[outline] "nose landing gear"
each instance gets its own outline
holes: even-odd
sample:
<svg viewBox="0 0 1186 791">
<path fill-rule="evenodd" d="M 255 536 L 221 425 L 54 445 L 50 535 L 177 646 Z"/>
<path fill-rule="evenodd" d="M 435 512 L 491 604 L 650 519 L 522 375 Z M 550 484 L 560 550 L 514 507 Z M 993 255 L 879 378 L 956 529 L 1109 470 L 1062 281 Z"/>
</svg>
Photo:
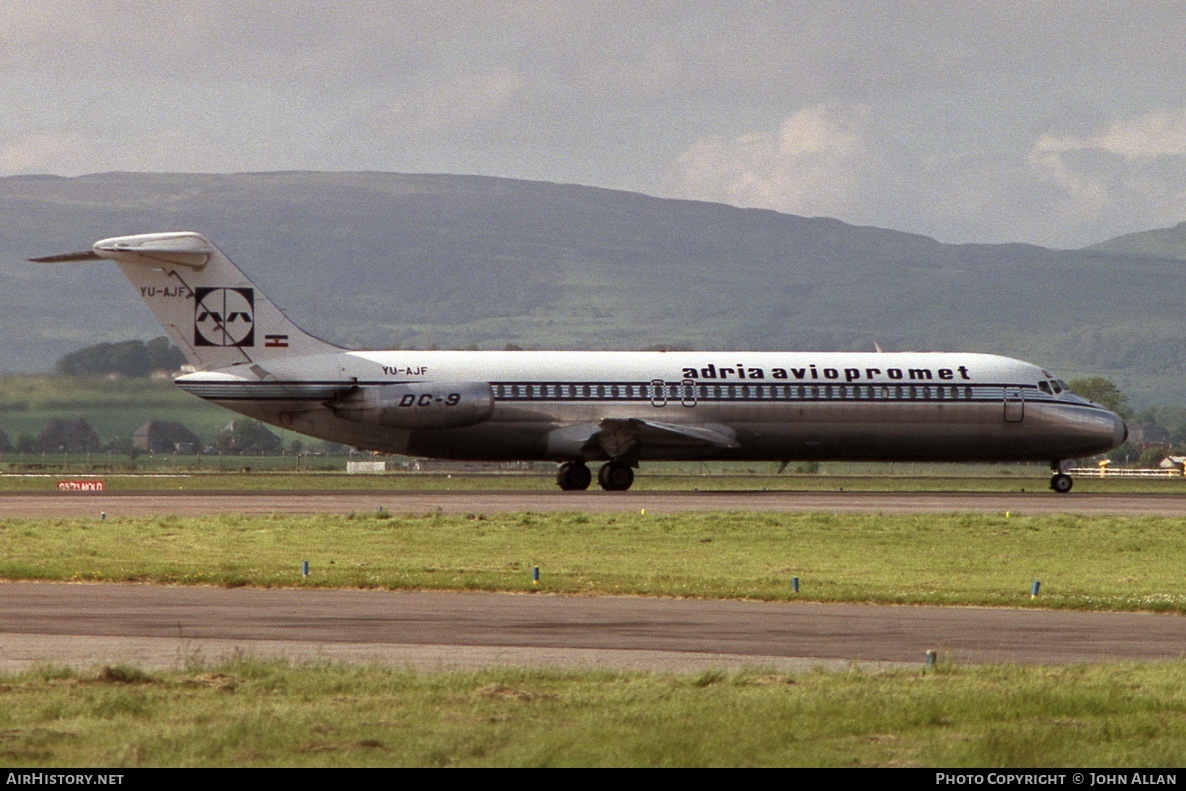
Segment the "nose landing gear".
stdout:
<svg viewBox="0 0 1186 791">
<path fill-rule="evenodd" d="M 1056 493 L 1064 494 L 1070 491 L 1073 485 L 1073 480 L 1069 475 L 1062 473 L 1057 473 L 1051 476 L 1050 487 Z"/>
<path fill-rule="evenodd" d="M 1055 492 L 1061 494 L 1069 493 L 1073 485 L 1073 479 L 1064 471 L 1070 467 L 1070 463 L 1063 461 L 1055 461 L 1050 465 L 1053 473 L 1049 484 L 1051 489 Z"/>
</svg>

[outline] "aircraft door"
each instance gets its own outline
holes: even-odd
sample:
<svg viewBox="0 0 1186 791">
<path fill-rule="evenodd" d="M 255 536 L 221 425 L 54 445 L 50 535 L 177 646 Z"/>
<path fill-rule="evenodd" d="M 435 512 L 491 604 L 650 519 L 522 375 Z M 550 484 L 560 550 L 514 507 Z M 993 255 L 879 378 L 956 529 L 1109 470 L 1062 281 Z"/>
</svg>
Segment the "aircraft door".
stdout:
<svg viewBox="0 0 1186 791">
<path fill-rule="evenodd" d="M 665 406 L 667 402 L 667 389 L 665 381 L 661 379 L 653 379 L 650 385 L 650 393 L 652 406 L 660 408 Z"/>
<path fill-rule="evenodd" d="M 694 380 L 686 379 L 681 382 L 680 398 L 682 406 L 689 408 L 695 407 L 697 402 L 697 384 Z"/>
<path fill-rule="evenodd" d="M 1006 387 L 1004 395 L 1004 422 L 1021 422 L 1024 417 L 1024 394 L 1022 389 L 1018 387 Z"/>
</svg>

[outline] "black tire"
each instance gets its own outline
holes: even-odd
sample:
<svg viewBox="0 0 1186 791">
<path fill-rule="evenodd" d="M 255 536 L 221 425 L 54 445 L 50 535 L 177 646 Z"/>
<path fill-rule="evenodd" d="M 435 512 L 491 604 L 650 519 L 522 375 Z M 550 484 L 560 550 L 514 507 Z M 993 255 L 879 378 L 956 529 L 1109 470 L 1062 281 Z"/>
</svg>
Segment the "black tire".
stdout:
<svg viewBox="0 0 1186 791">
<path fill-rule="evenodd" d="M 1050 487 L 1055 493 L 1064 494 L 1069 492 L 1073 485 L 1073 481 L 1071 477 L 1063 473 L 1057 473 L 1052 476 L 1050 483 Z"/>
<path fill-rule="evenodd" d="M 592 480 L 592 473 L 584 463 L 579 462 L 567 462 L 561 465 L 557 472 L 557 483 L 563 491 L 580 491 L 588 489 Z"/>
<path fill-rule="evenodd" d="M 602 489 L 608 491 L 624 491 L 630 488 L 634 479 L 633 470 L 627 465 L 621 462 L 611 461 L 601 467 L 598 474 L 598 482 Z"/>
</svg>

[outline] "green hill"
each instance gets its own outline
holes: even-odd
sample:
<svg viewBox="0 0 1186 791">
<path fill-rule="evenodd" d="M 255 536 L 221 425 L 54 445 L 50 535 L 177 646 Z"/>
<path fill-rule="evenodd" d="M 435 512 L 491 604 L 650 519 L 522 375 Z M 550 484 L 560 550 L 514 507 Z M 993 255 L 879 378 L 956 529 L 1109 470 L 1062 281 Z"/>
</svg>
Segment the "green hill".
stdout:
<svg viewBox="0 0 1186 791">
<path fill-rule="evenodd" d="M 46 371 L 61 354 L 95 342 L 155 337 L 161 331 L 111 264 L 33 265 L 23 258 L 79 250 L 100 237 L 161 230 L 198 230 L 210 236 L 303 327 L 330 340 L 354 347 L 555 348 L 623 349 L 656 347 L 846 350 L 952 349 L 997 352 L 1041 363 L 1066 377 L 1097 373 L 1116 379 L 1136 403 L 1186 402 L 1186 322 L 1178 315 L 1186 284 L 1186 266 L 1162 254 L 1101 248 L 1061 252 L 1027 245 L 947 245 L 923 236 L 811 218 L 577 186 L 479 177 L 372 173 L 282 173 L 214 175 L 112 173 L 73 178 L 19 177 L 0 179 L 0 328 L 6 337 L 0 371 Z"/>
</svg>

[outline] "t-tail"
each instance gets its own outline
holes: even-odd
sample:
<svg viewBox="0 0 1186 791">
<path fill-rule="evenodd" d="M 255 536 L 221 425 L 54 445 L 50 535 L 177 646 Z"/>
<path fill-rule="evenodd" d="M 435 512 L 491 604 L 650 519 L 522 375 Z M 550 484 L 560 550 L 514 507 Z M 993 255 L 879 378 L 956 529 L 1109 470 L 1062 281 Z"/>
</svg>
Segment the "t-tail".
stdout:
<svg viewBox="0 0 1186 791">
<path fill-rule="evenodd" d="M 214 244 L 196 232 L 169 232 L 108 238 L 95 243 L 90 251 L 32 259 L 38 262 L 59 262 L 106 259 L 115 261 L 191 364 L 203 371 L 241 363 L 262 363 L 284 357 L 324 354 L 339 349 L 304 332 L 291 322 Z"/>
</svg>

